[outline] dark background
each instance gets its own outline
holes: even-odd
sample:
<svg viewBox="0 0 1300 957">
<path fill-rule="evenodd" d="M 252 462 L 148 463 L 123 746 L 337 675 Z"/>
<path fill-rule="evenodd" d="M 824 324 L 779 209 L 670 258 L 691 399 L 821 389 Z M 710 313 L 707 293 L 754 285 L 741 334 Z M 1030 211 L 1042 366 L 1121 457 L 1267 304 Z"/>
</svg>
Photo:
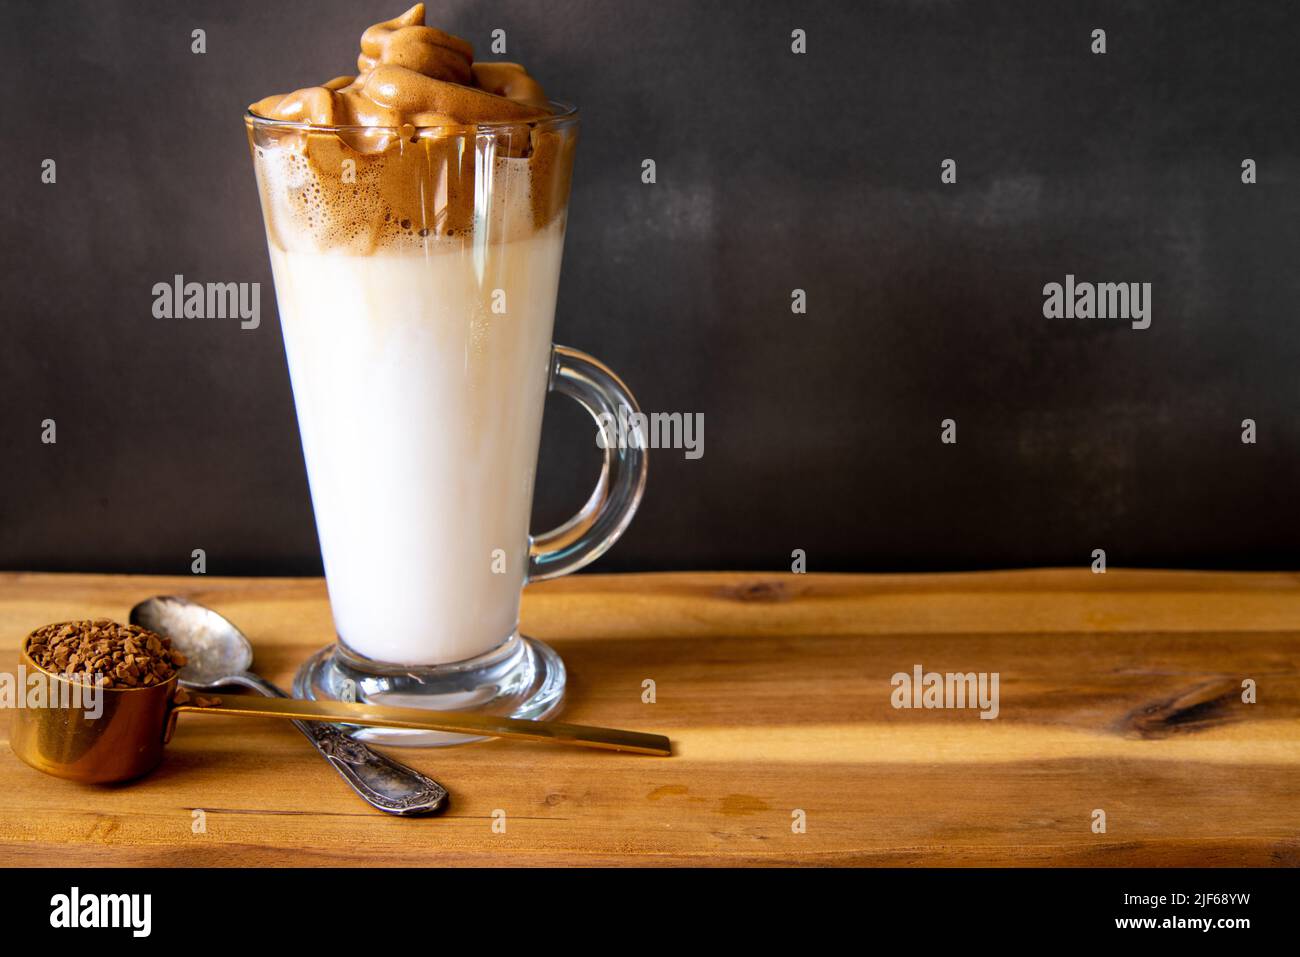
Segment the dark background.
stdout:
<svg viewBox="0 0 1300 957">
<path fill-rule="evenodd" d="M 982 3 L 556 2 L 429 3 L 429 22 L 468 38 L 486 60 L 492 28 L 507 30 L 508 54 L 584 113 L 555 339 L 601 356 L 623 375 L 647 410 L 705 413 L 705 457 L 652 452 L 648 495 L 627 536 L 595 569 L 789 568 L 791 549 L 805 548 L 810 570 L 938 569 L 1085 563 L 1099 546 L 1113 565 L 1300 567 L 1300 519 L 1292 504 L 1300 479 L 1299 158 L 1295 92 L 1300 86 L 1300 5 L 1286 2 Z M 6 67 L 0 392 L 0 568 L 188 572 L 192 548 L 206 548 L 209 573 L 319 573 L 320 565 L 253 177 L 240 116 L 249 101 L 353 71 L 360 30 L 400 12 L 404 2 L 3 3 L 0 47 Z M 581 503 L 597 470 L 592 428 L 570 401 L 548 401 L 534 527 L 556 523 Z M 1041 287 L 1071 272 L 1081 280 L 1153 283 L 1153 326 L 1142 333 L 1122 322 L 1045 320 Z M 178 272 L 195 281 L 262 281 L 263 326 L 152 318 L 152 286 Z M 958 420 L 958 445 L 940 444 L 942 418 Z M 808 290 L 808 315 L 790 314 L 793 288 Z M 958 184 L 940 184 L 940 162 L 958 160 Z M 1241 444 L 1241 419 L 1257 420 L 1258 445 Z M 43 158 L 58 160 L 57 185 L 40 184 Z M 1258 161 L 1258 185 L 1240 183 L 1243 158 Z M 807 30 L 808 54 L 791 54 L 790 31 Z M 57 420 L 58 444 L 40 443 L 42 419 Z M 207 30 L 207 54 L 189 52 L 194 27 Z M 658 184 L 640 182 L 644 157 L 658 162 Z M 1095 27 L 1107 30 L 1107 54 L 1089 52 Z"/>
</svg>

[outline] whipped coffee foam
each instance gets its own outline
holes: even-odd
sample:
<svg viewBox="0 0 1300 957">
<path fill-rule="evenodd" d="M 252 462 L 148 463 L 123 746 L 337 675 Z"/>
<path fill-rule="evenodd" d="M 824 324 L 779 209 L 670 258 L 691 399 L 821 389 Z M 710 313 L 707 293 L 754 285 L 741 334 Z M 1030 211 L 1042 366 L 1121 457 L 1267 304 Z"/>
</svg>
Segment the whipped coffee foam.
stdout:
<svg viewBox="0 0 1300 957">
<path fill-rule="evenodd" d="M 426 127 L 537 119 L 550 113 L 543 90 L 518 63 L 474 64 L 472 46 L 462 39 L 424 25 L 424 4 L 419 2 L 397 18 L 370 27 L 362 34 L 357 76 L 340 76 L 322 85 L 266 98 L 249 107 L 255 114 L 269 118 L 328 126 L 403 126 Z"/>
<path fill-rule="evenodd" d="M 320 86 L 265 98 L 250 106 L 249 136 L 256 153 L 269 236 L 281 249 L 338 249 L 365 255 L 384 247 L 427 247 L 429 239 L 462 239 L 487 228 L 515 239 L 550 225 L 566 206 L 575 134 L 557 128 L 541 86 L 517 63 L 474 63 L 472 47 L 465 41 L 425 24 L 422 2 L 395 19 L 372 26 L 362 34 L 357 76 L 340 76 Z M 489 194 L 495 198 L 491 210 L 482 201 Z M 289 124 L 260 123 L 257 118 Z"/>
</svg>

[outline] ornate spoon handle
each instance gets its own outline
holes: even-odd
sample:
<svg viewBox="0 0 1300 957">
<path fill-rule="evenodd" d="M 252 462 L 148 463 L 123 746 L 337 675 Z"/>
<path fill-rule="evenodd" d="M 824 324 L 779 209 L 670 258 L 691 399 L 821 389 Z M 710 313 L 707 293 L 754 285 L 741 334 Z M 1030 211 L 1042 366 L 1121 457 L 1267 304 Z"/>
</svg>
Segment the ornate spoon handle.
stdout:
<svg viewBox="0 0 1300 957">
<path fill-rule="evenodd" d="M 377 809 L 397 815 L 412 816 L 435 813 L 444 809 L 448 800 L 448 793 L 442 785 L 423 774 L 374 751 L 361 742 L 354 740 L 334 725 L 323 722 L 296 721 L 292 722 L 361 797 Z M 270 697 L 288 697 L 279 688 L 254 674 L 245 672 L 230 681 Z"/>
</svg>

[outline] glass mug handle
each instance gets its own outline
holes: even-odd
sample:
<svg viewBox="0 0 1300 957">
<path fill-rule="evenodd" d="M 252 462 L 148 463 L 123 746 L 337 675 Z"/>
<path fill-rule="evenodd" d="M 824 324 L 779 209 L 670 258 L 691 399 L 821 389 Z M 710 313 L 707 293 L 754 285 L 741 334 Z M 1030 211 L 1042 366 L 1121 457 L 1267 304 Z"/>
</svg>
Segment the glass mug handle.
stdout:
<svg viewBox="0 0 1300 957">
<path fill-rule="evenodd" d="M 643 495 L 647 471 L 646 443 L 644 433 L 628 424 L 626 442 L 621 427 L 613 437 L 607 425 L 624 422 L 640 409 L 630 391 L 606 365 L 582 351 L 559 345 L 552 345 L 548 390 L 571 396 L 589 412 L 606 437 L 603 466 L 596 487 L 578 513 L 556 529 L 531 537 L 527 580 L 531 582 L 560 577 L 591 563 L 611 547 L 629 526 Z"/>
</svg>

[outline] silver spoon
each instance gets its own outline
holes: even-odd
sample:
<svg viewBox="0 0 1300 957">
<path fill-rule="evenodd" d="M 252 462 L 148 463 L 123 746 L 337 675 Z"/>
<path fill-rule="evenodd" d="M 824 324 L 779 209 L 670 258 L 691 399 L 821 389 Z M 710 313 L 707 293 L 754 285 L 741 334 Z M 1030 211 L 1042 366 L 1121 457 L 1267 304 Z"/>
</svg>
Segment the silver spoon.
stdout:
<svg viewBox="0 0 1300 957">
<path fill-rule="evenodd" d="M 181 597 L 157 596 L 138 603 L 130 612 L 130 622 L 169 638 L 189 661 L 179 672 L 179 683 L 186 688 L 206 691 L 236 684 L 270 697 L 289 697 L 280 689 L 251 671 L 253 652 L 248 639 L 231 622 L 213 610 Z M 448 793 L 439 783 L 417 771 L 376 752 L 342 732 L 335 724 L 294 720 L 294 724 L 361 797 L 377 809 L 397 815 L 412 816 L 438 812 L 447 805 Z"/>
</svg>

